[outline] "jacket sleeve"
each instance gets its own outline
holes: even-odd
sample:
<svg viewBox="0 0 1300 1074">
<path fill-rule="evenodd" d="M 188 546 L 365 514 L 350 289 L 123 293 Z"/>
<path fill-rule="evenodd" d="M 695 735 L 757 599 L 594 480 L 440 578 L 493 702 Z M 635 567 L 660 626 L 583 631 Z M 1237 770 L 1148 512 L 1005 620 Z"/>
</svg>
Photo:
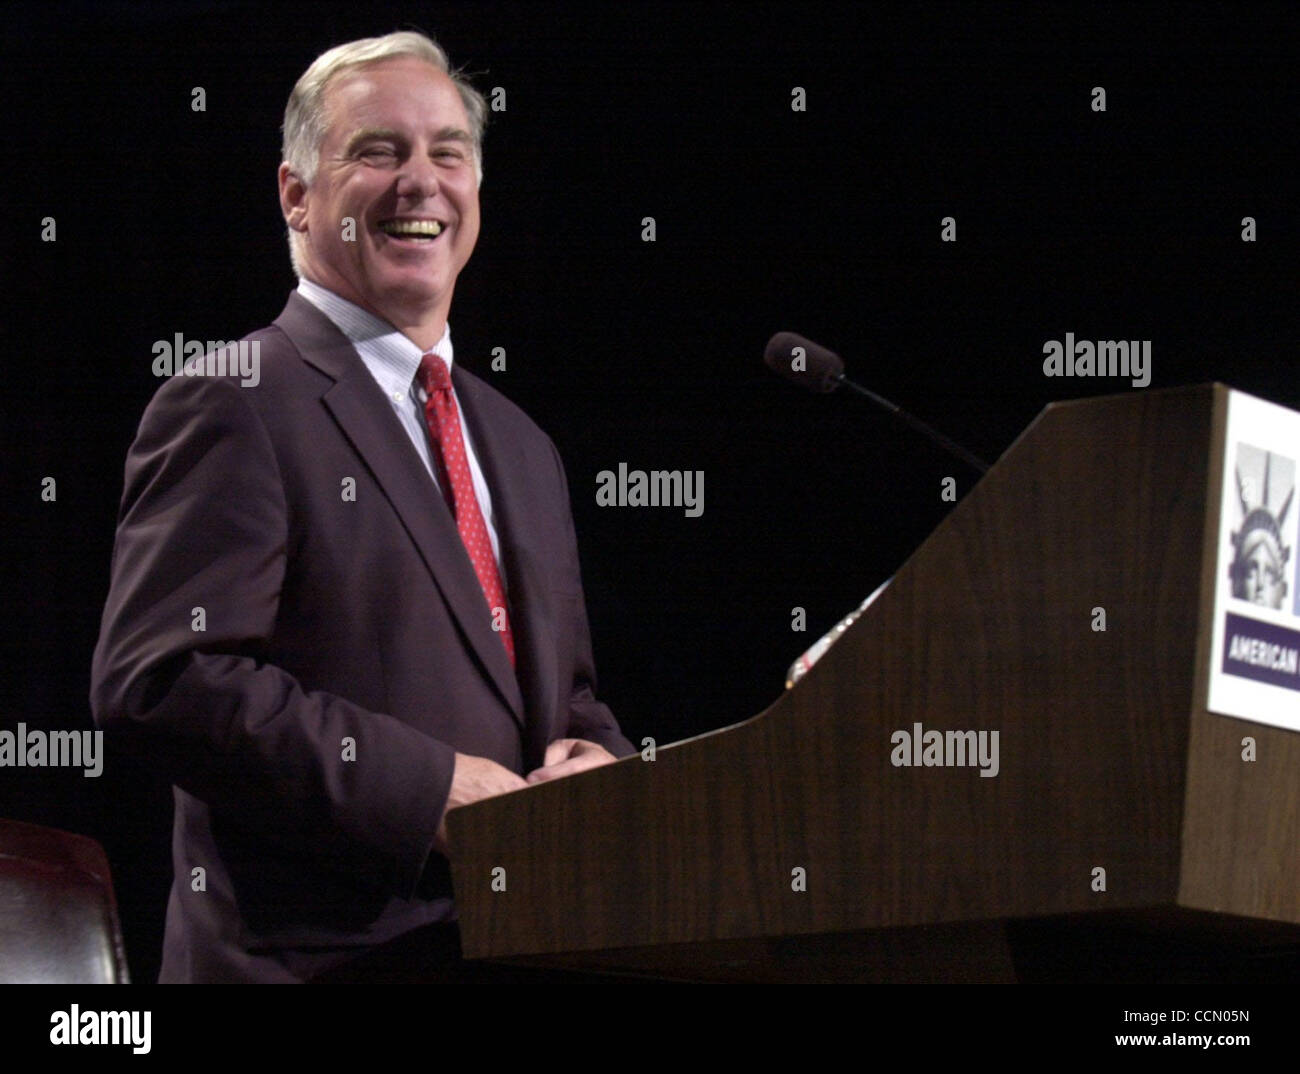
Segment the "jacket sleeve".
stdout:
<svg viewBox="0 0 1300 1074">
<path fill-rule="evenodd" d="M 273 636 L 286 569 L 288 523 L 286 501 L 274 448 L 261 418 L 236 382 L 220 378 L 174 377 L 163 385 L 148 406 L 128 456 L 107 600 L 92 667 L 91 704 L 95 722 L 163 776 L 236 823 L 403 897 L 411 897 L 429 863 L 437 825 L 450 789 L 455 750 L 384 713 L 369 711 L 337 695 L 306 690 L 292 675 L 266 661 L 267 641 Z"/>
<path fill-rule="evenodd" d="M 552 443 L 552 451 L 558 472 L 567 531 L 567 546 L 570 550 L 569 584 L 578 597 L 571 604 L 569 628 L 574 637 L 574 675 L 570 694 L 568 728 L 560 737 L 578 738 L 596 742 L 620 758 L 636 753 L 636 749 L 622 733 L 612 711 L 595 697 L 596 683 L 592 646 L 581 581 L 577 544 L 566 475 L 558 452 Z"/>
</svg>

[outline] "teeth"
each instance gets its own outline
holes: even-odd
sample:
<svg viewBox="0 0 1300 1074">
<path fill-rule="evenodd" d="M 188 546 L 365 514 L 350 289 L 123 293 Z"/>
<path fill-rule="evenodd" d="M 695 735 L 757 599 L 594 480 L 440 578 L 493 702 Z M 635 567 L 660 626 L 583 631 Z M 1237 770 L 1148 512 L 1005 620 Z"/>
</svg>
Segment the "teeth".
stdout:
<svg viewBox="0 0 1300 1074">
<path fill-rule="evenodd" d="M 392 235 L 412 235 L 436 237 L 441 233 L 442 226 L 438 221 L 412 220 L 393 220 L 381 224 L 381 229 L 386 233 Z"/>
</svg>

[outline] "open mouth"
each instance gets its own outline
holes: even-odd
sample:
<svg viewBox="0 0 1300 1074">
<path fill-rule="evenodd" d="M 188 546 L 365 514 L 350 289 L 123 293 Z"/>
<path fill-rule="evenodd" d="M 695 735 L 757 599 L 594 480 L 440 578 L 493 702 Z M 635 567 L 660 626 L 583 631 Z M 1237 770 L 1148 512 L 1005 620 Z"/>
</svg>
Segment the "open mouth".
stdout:
<svg viewBox="0 0 1300 1074">
<path fill-rule="evenodd" d="M 387 236 L 398 240 L 419 243 L 433 243 L 441 234 L 446 226 L 441 221 L 428 219 L 393 219 L 380 222 L 379 227 Z"/>
</svg>

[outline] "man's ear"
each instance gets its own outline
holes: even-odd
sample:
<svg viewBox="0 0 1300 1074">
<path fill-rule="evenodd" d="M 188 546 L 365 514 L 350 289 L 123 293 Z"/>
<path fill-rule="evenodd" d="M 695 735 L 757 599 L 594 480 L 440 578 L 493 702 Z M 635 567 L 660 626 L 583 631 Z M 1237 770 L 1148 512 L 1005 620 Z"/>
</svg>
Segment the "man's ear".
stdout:
<svg viewBox="0 0 1300 1074">
<path fill-rule="evenodd" d="M 278 181 L 280 201 L 284 218 L 290 229 L 304 233 L 307 229 L 307 211 L 309 188 L 292 169 L 288 162 L 281 162 L 278 171 Z"/>
</svg>

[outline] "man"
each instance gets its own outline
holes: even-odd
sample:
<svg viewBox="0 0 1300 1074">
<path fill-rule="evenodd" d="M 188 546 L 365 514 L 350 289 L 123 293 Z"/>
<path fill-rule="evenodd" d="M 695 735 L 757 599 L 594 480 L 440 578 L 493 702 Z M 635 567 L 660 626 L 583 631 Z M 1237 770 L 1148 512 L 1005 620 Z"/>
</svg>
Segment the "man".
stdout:
<svg viewBox="0 0 1300 1074">
<path fill-rule="evenodd" d="M 522 412 L 454 361 L 447 321 L 455 283 L 478 239 L 483 101 L 422 34 L 403 33 L 343 45 L 320 56 L 296 84 L 286 112 L 279 191 L 299 285 L 275 324 L 246 338 L 260 360 L 259 376 L 175 376 L 164 383 L 146 410 L 129 455 L 108 599 L 93 667 L 92 704 L 97 722 L 143 751 L 175 783 L 174 867 L 161 981 L 298 981 L 341 972 L 374 947 L 454 915 L 446 855 L 446 810 L 633 753 L 608 709 L 598 702 L 565 475 L 553 444 Z"/>
</svg>

